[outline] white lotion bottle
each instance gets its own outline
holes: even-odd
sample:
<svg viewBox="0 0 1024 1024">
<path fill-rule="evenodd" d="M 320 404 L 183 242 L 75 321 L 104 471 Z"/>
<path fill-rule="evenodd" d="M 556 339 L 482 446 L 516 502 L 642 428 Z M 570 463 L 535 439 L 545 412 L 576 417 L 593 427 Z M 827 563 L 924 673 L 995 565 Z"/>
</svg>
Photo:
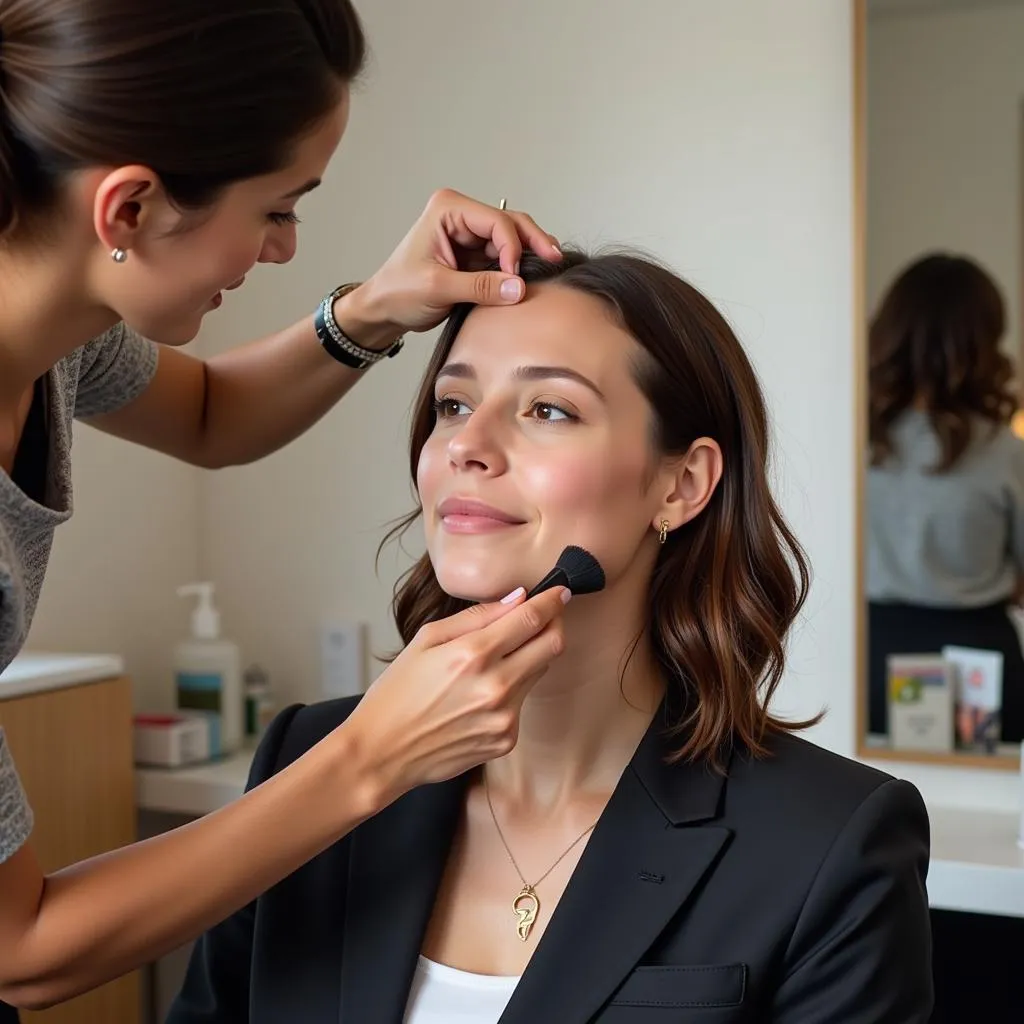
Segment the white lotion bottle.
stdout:
<svg viewBox="0 0 1024 1024">
<path fill-rule="evenodd" d="M 244 732 L 244 699 L 240 652 L 236 644 L 220 637 L 220 615 L 214 603 L 214 585 L 210 581 L 179 586 L 177 592 L 180 597 L 194 597 L 198 599 L 191 618 L 191 637 L 175 646 L 173 660 L 177 705 L 179 709 L 206 717 L 209 725 L 211 756 L 222 757 L 235 752 L 242 746 Z"/>
</svg>

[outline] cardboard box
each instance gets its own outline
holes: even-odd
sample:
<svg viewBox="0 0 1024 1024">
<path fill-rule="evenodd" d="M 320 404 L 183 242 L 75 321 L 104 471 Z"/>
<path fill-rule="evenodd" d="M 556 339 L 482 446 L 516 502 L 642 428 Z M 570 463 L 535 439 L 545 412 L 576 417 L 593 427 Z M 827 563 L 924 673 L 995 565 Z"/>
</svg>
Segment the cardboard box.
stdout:
<svg viewBox="0 0 1024 1024">
<path fill-rule="evenodd" d="M 207 761 L 211 756 L 210 734 L 209 725 L 205 717 L 181 714 L 137 714 L 134 718 L 133 738 L 135 763 L 141 765 L 175 767 Z"/>
<path fill-rule="evenodd" d="M 908 655 L 889 655 L 887 661 L 888 683 L 889 736 L 892 749 L 948 753 L 954 749 L 954 687 L 953 666 L 939 654 Z"/>
</svg>

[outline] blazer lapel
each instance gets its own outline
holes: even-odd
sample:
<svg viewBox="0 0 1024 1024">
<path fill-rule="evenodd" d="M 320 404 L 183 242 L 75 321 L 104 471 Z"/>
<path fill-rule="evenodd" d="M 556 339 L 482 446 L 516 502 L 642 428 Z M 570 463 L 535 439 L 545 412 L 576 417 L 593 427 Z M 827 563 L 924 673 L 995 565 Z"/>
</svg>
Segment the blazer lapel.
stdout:
<svg viewBox="0 0 1024 1024">
<path fill-rule="evenodd" d="M 358 828 L 352 837 L 344 929 L 339 1024 L 402 1024 L 416 963 L 464 803 L 466 777 L 413 791 Z"/>
<path fill-rule="evenodd" d="M 499 1024 L 586 1024 L 611 996 L 680 909 L 714 863 L 732 833 L 727 828 L 695 825 L 718 816 L 725 780 L 702 765 L 664 763 L 669 749 L 660 726 L 653 723 L 620 781 Z"/>
</svg>

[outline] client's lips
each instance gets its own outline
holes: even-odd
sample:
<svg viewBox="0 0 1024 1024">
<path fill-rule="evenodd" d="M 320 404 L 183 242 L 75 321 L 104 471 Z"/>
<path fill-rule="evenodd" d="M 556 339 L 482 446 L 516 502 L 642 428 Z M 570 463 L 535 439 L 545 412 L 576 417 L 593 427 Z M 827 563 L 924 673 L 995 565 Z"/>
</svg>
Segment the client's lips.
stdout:
<svg viewBox="0 0 1024 1024">
<path fill-rule="evenodd" d="M 486 504 L 472 499 L 448 499 L 439 506 L 437 511 L 440 517 L 449 522 L 480 522 L 483 526 L 488 521 L 493 524 L 516 525 L 523 525 L 523 520 Z"/>
</svg>

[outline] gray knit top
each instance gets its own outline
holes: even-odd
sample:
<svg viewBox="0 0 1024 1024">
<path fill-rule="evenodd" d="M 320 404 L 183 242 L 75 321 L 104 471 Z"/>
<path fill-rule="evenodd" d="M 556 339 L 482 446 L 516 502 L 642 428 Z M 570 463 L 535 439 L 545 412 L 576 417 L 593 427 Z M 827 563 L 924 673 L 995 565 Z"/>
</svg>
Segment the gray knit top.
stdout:
<svg viewBox="0 0 1024 1024">
<path fill-rule="evenodd" d="M 0 469 L 0 673 L 12 660 L 25 642 L 39 596 L 50 553 L 55 528 L 72 516 L 71 450 L 73 420 L 111 412 L 133 400 L 149 385 L 157 366 L 157 346 L 120 325 L 60 361 L 45 377 L 45 416 L 47 441 L 45 499 L 40 503 L 27 495 Z M 0 864 L 11 857 L 26 841 L 32 826 L 32 816 L 3 734 L 0 728 Z M 4 685 L 0 674 L 0 693 Z"/>
<path fill-rule="evenodd" d="M 967 450 L 948 472 L 931 472 L 941 456 L 941 447 L 925 413 L 910 409 L 891 426 L 894 454 L 881 465 L 870 467 L 867 474 L 866 554 L 866 586 L 868 601 L 951 608 L 975 608 L 1007 601 L 1015 592 L 1024 571 L 1024 442 L 1003 425 L 995 429 L 979 420 Z"/>
</svg>

